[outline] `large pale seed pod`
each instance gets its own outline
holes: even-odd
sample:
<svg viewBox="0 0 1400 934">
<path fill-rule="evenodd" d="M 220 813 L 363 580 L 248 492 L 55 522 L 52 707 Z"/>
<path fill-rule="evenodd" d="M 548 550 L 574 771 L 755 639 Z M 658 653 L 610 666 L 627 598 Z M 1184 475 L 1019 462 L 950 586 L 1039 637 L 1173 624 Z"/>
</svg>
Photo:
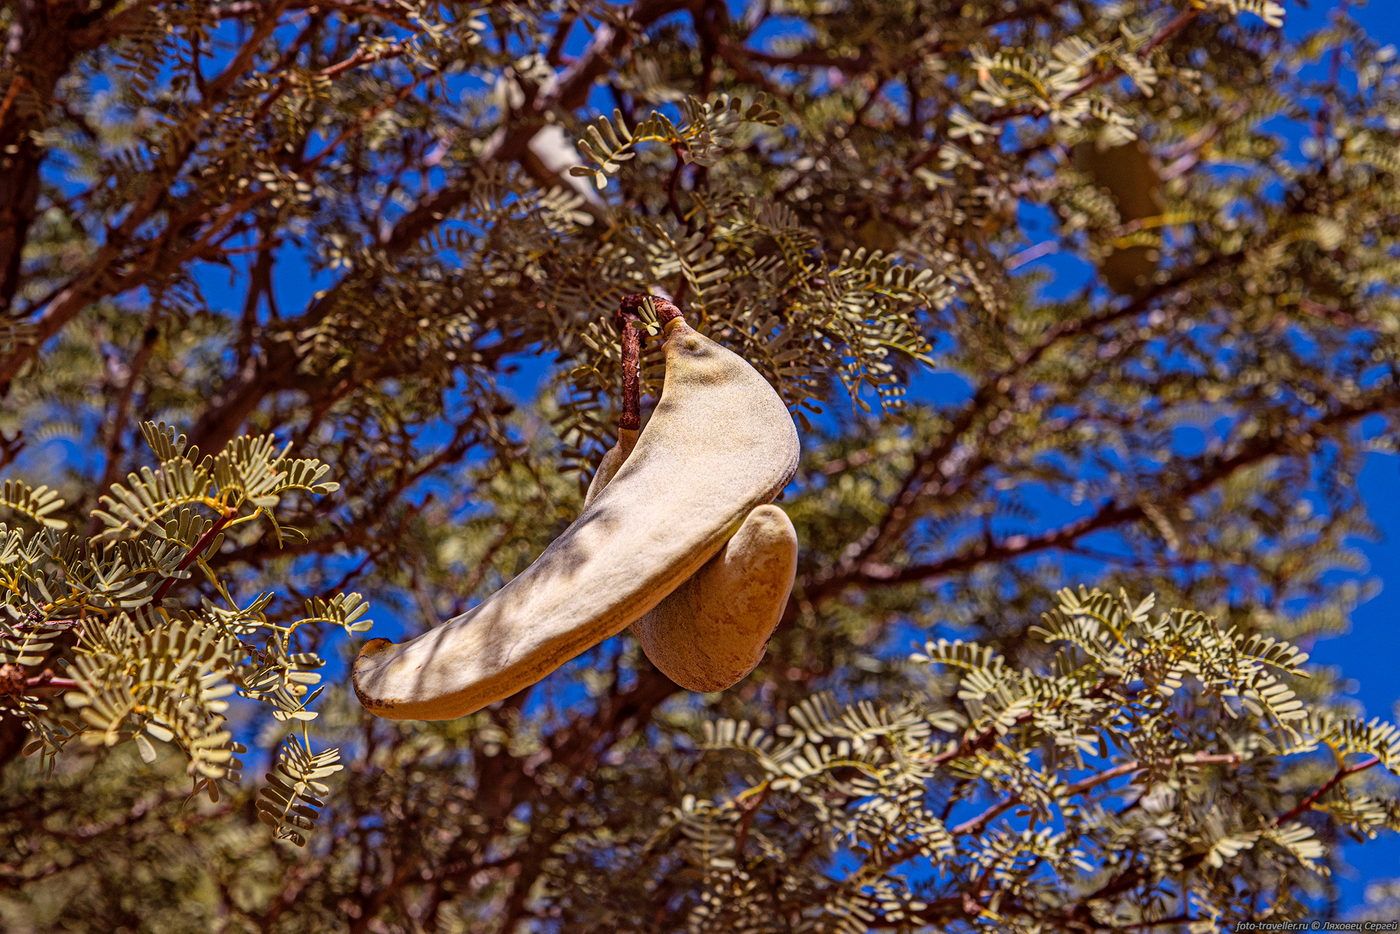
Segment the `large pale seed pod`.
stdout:
<svg viewBox="0 0 1400 934">
<path fill-rule="evenodd" d="M 677 684 L 694 692 L 712 692 L 726 689 L 746 677 L 759 663 L 787 604 L 795 578 L 798 548 L 796 530 L 785 512 L 772 504 L 756 507 L 722 550 L 659 604 L 631 626 L 650 662 Z"/>
<path fill-rule="evenodd" d="M 734 537 L 709 561 L 631 627 L 649 660 L 675 683 L 695 692 L 722 691 L 742 680 L 757 666 L 786 606 L 795 578 L 798 546 L 795 528 L 780 507 L 765 504 L 752 510 Z M 617 443 L 603 455 L 585 496 L 585 506 L 605 488 L 635 446 L 636 431 L 621 428 Z"/>
<path fill-rule="evenodd" d="M 639 435 L 638 429 L 619 429 L 619 435 L 616 444 L 604 454 L 585 494 L 584 505 L 585 510 L 613 478 L 634 449 Z"/>
<path fill-rule="evenodd" d="M 734 535 L 752 509 L 772 500 L 795 473 L 798 455 L 797 432 L 784 404 L 764 378 L 738 356 L 691 329 L 678 316 L 665 324 L 665 376 L 660 401 L 633 449 L 610 482 L 533 564 L 476 608 L 400 645 L 377 639 L 365 644 L 353 668 L 353 685 L 362 704 L 376 715 L 396 719 L 446 719 L 465 715 L 536 682 L 557 667 L 636 621 L 700 568 Z"/>
</svg>

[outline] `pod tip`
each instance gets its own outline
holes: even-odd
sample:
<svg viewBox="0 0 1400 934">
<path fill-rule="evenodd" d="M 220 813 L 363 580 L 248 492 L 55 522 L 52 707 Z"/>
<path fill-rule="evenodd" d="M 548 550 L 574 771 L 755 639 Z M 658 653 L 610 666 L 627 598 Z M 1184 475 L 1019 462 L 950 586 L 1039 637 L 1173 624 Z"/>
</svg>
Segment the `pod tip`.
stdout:
<svg viewBox="0 0 1400 934">
<path fill-rule="evenodd" d="M 395 645 L 391 640 L 384 638 L 377 638 L 369 641 L 361 648 L 353 663 L 351 680 L 353 689 L 362 706 L 373 711 L 383 709 L 393 704 L 369 694 L 361 688 L 361 676 L 367 674 L 378 666 L 372 663 L 372 658 Z"/>
</svg>

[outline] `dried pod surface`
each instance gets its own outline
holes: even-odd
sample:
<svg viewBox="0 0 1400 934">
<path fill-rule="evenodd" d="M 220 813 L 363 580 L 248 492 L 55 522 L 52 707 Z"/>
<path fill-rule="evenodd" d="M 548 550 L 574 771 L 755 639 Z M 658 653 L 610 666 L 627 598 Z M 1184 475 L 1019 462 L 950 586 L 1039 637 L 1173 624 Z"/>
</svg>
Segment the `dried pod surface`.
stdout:
<svg viewBox="0 0 1400 934">
<path fill-rule="evenodd" d="M 651 663 L 679 685 L 695 692 L 722 691 L 746 677 L 758 664 L 786 606 L 795 579 L 798 547 L 796 532 L 789 518 L 778 506 L 766 505 L 755 508 L 723 549 L 653 609 L 631 627 Z"/>
<path fill-rule="evenodd" d="M 353 685 L 363 705 L 377 715 L 395 719 L 446 719 L 465 715 L 539 680 L 552 670 L 637 620 L 701 567 L 731 538 L 754 507 L 769 502 L 786 484 L 797 467 L 798 440 L 791 416 L 771 386 L 744 360 L 675 319 L 665 324 L 665 374 L 661 399 L 630 454 L 574 522 L 528 568 L 476 608 L 402 645 L 375 639 L 362 649 L 353 669 Z"/>
<path fill-rule="evenodd" d="M 584 505 L 585 510 L 613 478 L 634 449 L 639 435 L 639 430 L 623 428 L 619 430 L 617 443 L 604 454 L 585 494 Z"/>
<path fill-rule="evenodd" d="M 720 551 L 660 603 L 634 623 L 632 628 L 650 662 L 679 685 L 695 692 L 723 691 L 744 678 L 759 662 L 786 606 L 796 574 L 797 536 L 789 517 L 777 506 L 764 505 L 752 510 L 735 536 Z M 584 507 L 605 488 L 635 446 L 636 432 L 621 428 L 617 443 L 605 453 L 589 485 Z"/>
</svg>

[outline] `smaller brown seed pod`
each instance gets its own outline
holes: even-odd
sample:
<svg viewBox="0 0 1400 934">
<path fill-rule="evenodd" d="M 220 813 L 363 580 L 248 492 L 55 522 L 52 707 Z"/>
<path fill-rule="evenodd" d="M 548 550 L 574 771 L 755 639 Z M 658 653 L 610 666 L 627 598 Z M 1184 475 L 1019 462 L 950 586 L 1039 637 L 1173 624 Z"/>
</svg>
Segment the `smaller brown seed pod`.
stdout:
<svg viewBox="0 0 1400 934">
<path fill-rule="evenodd" d="M 798 543 L 795 528 L 786 514 L 778 506 L 766 505 L 755 508 L 722 550 L 650 612 L 633 624 L 632 629 L 651 663 L 679 685 L 694 692 L 722 691 L 742 680 L 759 664 L 788 601 L 796 574 Z"/>
</svg>

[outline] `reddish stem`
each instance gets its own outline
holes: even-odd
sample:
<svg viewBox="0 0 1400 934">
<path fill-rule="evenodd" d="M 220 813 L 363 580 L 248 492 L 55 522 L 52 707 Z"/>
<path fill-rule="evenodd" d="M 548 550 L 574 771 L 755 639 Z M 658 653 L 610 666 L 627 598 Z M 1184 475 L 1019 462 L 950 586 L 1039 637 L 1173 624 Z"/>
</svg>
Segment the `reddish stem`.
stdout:
<svg viewBox="0 0 1400 934">
<path fill-rule="evenodd" d="M 78 688 L 79 684 L 75 679 L 56 677 L 50 669 L 45 669 L 41 674 L 28 678 L 25 685 L 28 689 L 39 688 L 48 688 L 58 690 L 69 690 Z"/>
<path fill-rule="evenodd" d="M 19 695 L 33 689 L 46 688 L 56 690 L 67 690 L 77 688 L 78 684 L 74 679 L 56 677 L 51 669 L 46 668 L 38 674 L 26 676 L 23 666 L 12 664 L 0 666 L 0 695 Z"/>
<path fill-rule="evenodd" d="M 622 314 L 622 412 L 619 422 L 620 429 L 640 429 L 640 353 L 641 331 L 633 317 Z"/>
<path fill-rule="evenodd" d="M 657 319 L 663 326 L 672 320 L 683 319 L 678 308 L 667 299 L 642 293 L 634 293 L 626 296 L 621 300 L 617 315 L 620 320 L 622 329 L 622 413 L 618 423 L 621 429 L 636 430 L 640 428 L 640 350 L 642 330 L 638 323 L 642 306 L 649 301 L 656 314 Z"/>
<path fill-rule="evenodd" d="M 1305 797 L 1292 809 L 1276 818 L 1273 825 L 1280 826 L 1293 820 L 1312 809 L 1316 802 L 1345 778 L 1349 776 L 1370 769 L 1381 761 L 1375 757 L 1370 757 L 1350 766 L 1339 766 L 1338 771 L 1324 784 Z"/>
<path fill-rule="evenodd" d="M 215 539 L 222 530 L 236 515 L 236 510 L 226 509 L 204 534 L 194 544 L 176 567 L 176 571 L 183 571 L 195 562 L 201 554 Z M 172 576 L 164 579 L 154 592 L 150 600 L 150 605 L 159 605 L 178 578 Z"/>
</svg>

